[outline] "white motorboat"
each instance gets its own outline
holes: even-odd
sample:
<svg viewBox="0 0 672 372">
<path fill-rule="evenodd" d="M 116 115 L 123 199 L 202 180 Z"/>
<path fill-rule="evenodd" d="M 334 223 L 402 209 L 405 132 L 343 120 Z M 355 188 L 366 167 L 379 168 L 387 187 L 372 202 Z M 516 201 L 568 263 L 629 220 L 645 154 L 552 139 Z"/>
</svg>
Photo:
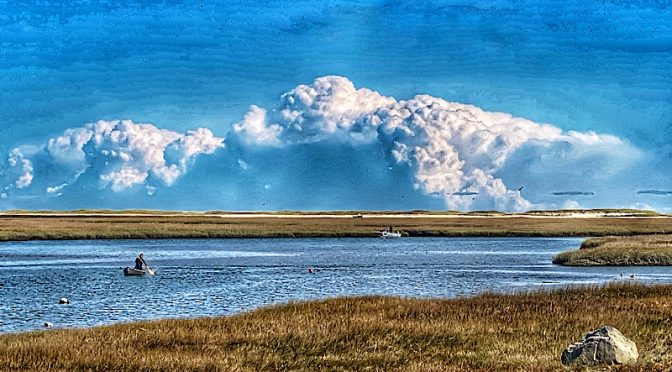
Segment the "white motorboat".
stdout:
<svg viewBox="0 0 672 372">
<path fill-rule="evenodd" d="M 391 228 L 388 230 L 384 230 L 380 231 L 381 237 L 382 238 L 399 238 L 401 237 L 401 233 L 399 232 L 394 232 Z"/>
</svg>

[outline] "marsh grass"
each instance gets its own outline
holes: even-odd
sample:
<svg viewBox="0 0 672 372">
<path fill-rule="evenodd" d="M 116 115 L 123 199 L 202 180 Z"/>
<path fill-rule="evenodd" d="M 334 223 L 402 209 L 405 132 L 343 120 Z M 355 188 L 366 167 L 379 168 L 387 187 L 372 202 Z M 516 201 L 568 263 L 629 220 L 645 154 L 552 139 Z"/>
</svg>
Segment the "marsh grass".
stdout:
<svg viewBox="0 0 672 372">
<path fill-rule="evenodd" d="M 586 239 L 578 250 L 564 252 L 554 257 L 553 263 L 570 266 L 672 266 L 672 235 L 646 235 L 640 236 L 605 237 Z"/>
<path fill-rule="evenodd" d="M 118 325 L 89 329 L 47 331 L 0 336 L 0 370 L 136 370 L 148 371 L 171 370 L 385 370 L 412 371 L 451 370 L 562 370 L 559 357 L 565 347 L 599 326 L 611 324 L 637 343 L 640 354 L 640 364 L 628 370 L 665 370 L 672 362 L 672 286 L 646 286 L 622 284 L 612 284 L 605 287 L 575 288 L 511 295 L 485 294 L 470 298 L 444 300 L 379 297 L 347 298 L 274 306 L 231 317 L 187 320 L 169 320 Z"/>
<path fill-rule="evenodd" d="M 495 237 L 518 236 L 593 236 L 672 233 L 672 218 L 555 218 L 551 217 L 539 218 L 488 216 L 451 217 L 441 218 L 418 217 L 414 218 L 370 216 L 363 218 L 333 218 L 325 217 L 305 218 L 288 216 L 281 218 L 268 217 L 258 218 L 230 217 L 202 214 L 138 216 L 127 215 L 70 216 L 38 215 L 0 215 L 0 241 L 19 240 L 107 239 L 176 238 L 254 238 L 277 237 L 356 237 L 375 236 L 382 227 L 392 226 L 407 236 L 490 236 Z"/>
</svg>

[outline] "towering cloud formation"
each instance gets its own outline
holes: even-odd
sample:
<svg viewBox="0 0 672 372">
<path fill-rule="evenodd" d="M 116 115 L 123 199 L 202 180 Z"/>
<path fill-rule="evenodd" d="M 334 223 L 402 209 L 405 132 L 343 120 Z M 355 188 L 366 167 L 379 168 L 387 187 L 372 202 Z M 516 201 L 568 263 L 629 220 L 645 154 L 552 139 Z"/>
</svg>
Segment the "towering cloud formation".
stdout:
<svg viewBox="0 0 672 372">
<path fill-rule="evenodd" d="M 365 88 L 356 89 L 351 81 L 342 77 L 328 76 L 316 79 L 311 85 L 300 85 L 281 96 L 281 101 L 279 106 L 269 111 L 253 105 L 245 116 L 243 121 L 234 125 L 234 130 L 247 144 L 282 146 L 290 144 L 307 143 L 329 140 L 356 142 L 370 142 L 376 139 L 375 125 L 364 122 L 365 118 L 380 108 L 393 105 L 395 100 Z"/>
<path fill-rule="evenodd" d="M 199 164 L 201 179 L 190 180 L 183 187 L 195 187 L 216 197 L 225 193 L 216 208 L 258 209 L 274 198 L 285 198 L 282 207 L 300 209 L 327 206 L 334 208 L 377 208 L 373 205 L 359 205 L 369 199 L 382 200 L 388 208 L 413 208 L 420 202 L 455 209 L 495 209 L 508 211 L 561 206 L 563 201 L 553 200 L 554 205 L 545 205 L 544 200 L 552 190 L 586 188 L 600 192 L 600 185 L 620 173 L 641 156 L 639 150 L 615 136 L 587 132 L 563 131 L 557 127 L 430 96 L 418 95 L 408 100 L 398 100 L 365 88 L 357 88 L 345 77 L 325 76 L 307 85 L 300 85 L 282 95 L 278 104 L 271 108 L 252 106 L 241 122 L 232 125 L 229 149 Z M 187 173 L 193 160 L 201 154 L 214 154 L 225 142 L 203 127 L 184 134 L 126 120 L 121 121 L 101 121 L 68 130 L 38 147 L 23 146 L 11 151 L 0 166 L 1 198 L 8 199 L 14 193 L 26 195 L 79 195 L 83 190 L 97 198 L 99 190 L 109 190 L 112 196 L 125 190 L 142 190 L 154 200 L 161 197 L 160 188 L 173 186 L 178 179 Z M 88 206 L 76 199 L 70 198 L 69 205 Z M 339 204 L 328 204 L 335 196 L 338 192 Z M 389 200 L 405 203 L 400 207 Z"/>
<path fill-rule="evenodd" d="M 409 167 L 413 170 L 415 187 L 425 193 L 443 198 L 449 208 L 467 209 L 471 207 L 516 210 L 529 209 L 532 205 L 520 195 L 520 191 L 509 189 L 497 175 L 516 151 L 523 148 L 527 154 L 546 151 L 557 156 L 557 166 L 562 167 L 597 158 L 609 164 L 611 158 L 619 158 L 615 163 L 638 157 L 638 150 L 614 136 L 593 133 L 565 132 L 551 125 L 540 124 L 504 113 L 486 112 L 474 106 L 451 102 L 427 95 L 419 95 L 410 100 L 398 101 L 367 89 L 357 89 L 347 78 L 335 76 L 317 78 L 311 85 L 301 85 L 283 95 L 278 106 L 268 111 L 253 105 L 241 123 L 234 124 L 234 131 L 247 145 L 284 147 L 321 141 L 342 141 L 354 144 L 380 142 L 396 165 Z M 543 164 L 553 167 L 552 162 L 535 160 L 535 165 Z M 622 154 L 628 154 L 623 158 L 615 155 L 616 150 Z M 464 194 L 476 195 L 465 199 Z"/>
<path fill-rule="evenodd" d="M 44 189 L 49 193 L 60 192 L 86 172 L 90 172 L 97 177 L 101 188 L 109 188 L 116 192 L 146 183 L 150 178 L 168 186 L 172 185 L 178 177 L 186 172 L 189 161 L 200 154 L 212 154 L 223 145 L 223 139 L 216 137 L 207 129 L 202 128 L 182 134 L 167 130 L 160 129 L 150 124 L 137 124 L 128 120 L 100 121 L 79 128 L 68 129 L 60 136 L 48 140 L 46 145 L 33 149 L 16 149 L 11 152 L 7 163 L 12 171 L 9 176 L 20 174 L 13 182 L 17 189 L 30 187 L 36 177 L 34 172 L 39 172 L 41 184 L 51 185 Z"/>
</svg>

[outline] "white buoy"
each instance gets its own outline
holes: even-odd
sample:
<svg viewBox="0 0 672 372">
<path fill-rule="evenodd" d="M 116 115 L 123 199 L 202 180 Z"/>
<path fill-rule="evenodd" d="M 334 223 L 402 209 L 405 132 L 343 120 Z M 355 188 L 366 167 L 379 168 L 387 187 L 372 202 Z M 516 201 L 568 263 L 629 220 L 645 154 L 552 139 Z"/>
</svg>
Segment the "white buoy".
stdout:
<svg viewBox="0 0 672 372">
<path fill-rule="evenodd" d="M 64 297 L 64 298 L 59 299 L 59 304 L 68 304 L 70 303 L 69 299 L 68 299 Z"/>
<path fill-rule="evenodd" d="M 47 322 L 45 322 L 44 325 L 45 328 L 51 328 L 53 327 L 53 323 Z"/>
</svg>

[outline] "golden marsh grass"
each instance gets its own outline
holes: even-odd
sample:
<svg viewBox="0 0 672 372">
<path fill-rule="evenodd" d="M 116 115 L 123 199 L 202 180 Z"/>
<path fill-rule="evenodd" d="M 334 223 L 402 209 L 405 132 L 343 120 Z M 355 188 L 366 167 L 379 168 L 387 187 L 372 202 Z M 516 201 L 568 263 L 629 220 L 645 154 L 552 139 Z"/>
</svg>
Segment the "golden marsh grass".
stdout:
<svg viewBox="0 0 672 372">
<path fill-rule="evenodd" d="M 586 239 L 582 244 L 580 249 L 561 253 L 554 258 L 553 263 L 571 266 L 672 266 L 672 235 L 645 235 L 639 236 L 603 237 Z"/>
<path fill-rule="evenodd" d="M 411 218 L 374 216 L 363 218 L 335 218 L 325 217 L 305 218 L 288 216 L 251 218 L 241 217 L 222 217 L 208 214 L 160 216 L 132 215 L 88 216 L 48 215 L 6 215 L 0 216 L 0 241 L 18 240 L 107 239 L 168 238 L 253 238 L 276 237 L 353 237 L 374 236 L 383 227 L 392 226 L 409 236 L 594 236 L 672 233 L 672 218 L 658 217 L 618 218 L 577 218 L 549 217 L 541 218 L 498 216 L 466 216 L 440 218 L 418 217 Z"/>
<path fill-rule="evenodd" d="M 560 289 L 555 291 L 508 295 L 485 294 L 470 298 L 442 300 L 377 297 L 335 299 L 270 307 L 231 317 L 160 321 L 117 325 L 90 329 L 60 330 L 0 336 L 0 370 L 106 370 L 151 371 L 174 370 L 395 370 L 399 371 L 468 370 L 562 370 L 559 357 L 565 347 L 601 325 L 613 325 L 637 343 L 640 353 L 640 364 L 626 370 L 667 370 L 672 362 L 672 286 L 649 286 L 613 284 L 606 287 Z"/>
</svg>

